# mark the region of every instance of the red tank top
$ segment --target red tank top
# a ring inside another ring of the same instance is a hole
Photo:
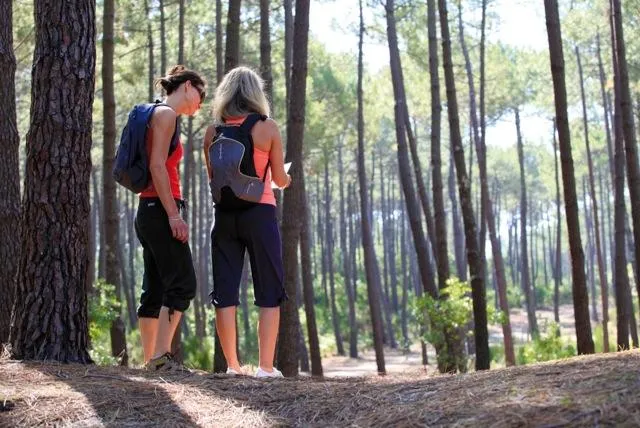
[[[165,164],[168,174],[172,196],[176,199],[182,199],[181,193],[179,172],[178,172],[180,160],[183,158],[183,147],[181,141],[179,140],[176,148],[168,158]],[[155,188],[151,179],[150,180],[149,185],[145,190],[140,193],[140,197],[157,197],[159,196]],[[152,128],[149,128],[147,134],[146,144],[147,152],[150,159],[151,154],[151,150],[153,143],[153,132]]]

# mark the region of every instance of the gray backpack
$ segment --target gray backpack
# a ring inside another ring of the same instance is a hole
[[[209,162],[213,177],[210,181],[210,189],[216,209],[227,210],[242,210],[257,206],[264,192],[265,183],[269,162],[266,167],[264,177],[258,177],[255,168],[253,153],[254,146],[250,131],[259,120],[266,120],[267,116],[251,113],[241,125],[221,125],[216,127],[216,134],[208,150]]]

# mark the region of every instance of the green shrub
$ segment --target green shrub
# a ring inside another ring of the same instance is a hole
[[[545,334],[540,336],[532,341],[518,348],[517,355],[517,364],[522,365],[530,363],[554,360],[571,357],[576,355],[576,350],[574,346],[561,338],[559,334],[559,326],[555,323],[551,323]]]
[[[100,278],[94,283],[93,293],[89,296],[88,303],[90,347],[90,354],[94,362],[99,365],[117,365],[117,359],[111,356],[110,340],[110,328],[112,322],[120,312],[120,304],[116,296],[114,285],[107,283],[104,279]]]
[[[472,300],[470,296],[471,289],[468,283],[461,281],[455,277],[451,277],[447,282],[447,287],[441,291],[441,298],[434,299],[428,294],[416,299],[414,310],[415,316],[419,323],[425,326],[424,340],[432,344],[438,351],[439,367],[448,366],[465,367],[467,362],[465,353],[449,349],[449,344],[459,344],[463,339],[462,334],[472,317]],[[447,344],[446,336],[451,339]]]

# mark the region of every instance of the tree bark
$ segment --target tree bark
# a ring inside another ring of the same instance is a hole
[[[592,217],[594,229],[595,250],[598,267],[598,274],[602,306],[602,312],[603,320],[602,324],[603,330],[603,341],[605,348],[605,352],[608,352],[608,289],[605,264],[603,257],[602,246],[600,238],[600,226],[596,193],[593,162],[590,145],[588,129],[588,119],[582,66],[579,48],[575,48],[580,80],[581,98],[583,114],[583,124],[588,164],[589,190],[592,206]],[[597,310],[595,319],[597,322]]]
[[[433,245],[438,275],[438,289],[446,288],[446,282],[450,275],[447,241],[447,233],[442,174],[441,139],[441,117],[442,109],[440,95],[440,90],[437,37],[436,10],[435,0],[427,0],[428,18],[428,37],[431,109],[431,154],[432,176],[432,186],[434,209],[435,245]]]
[[[290,299],[282,305],[279,339],[278,344],[278,364],[284,375],[289,377],[298,375],[298,361],[295,341],[297,334],[299,321],[296,303],[297,251],[301,225],[302,205],[304,201],[302,195],[305,191],[304,184],[302,151],[304,132],[308,48],[309,16],[309,0],[296,0],[296,14],[294,26],[294,36],[291,84],[291,95],[287,115],[287,143],[286,158],[287,162],[292,162],[290,173],[292,177],[292,184],[284,193],[284,202],[282,230],[283,234],[283,253],[285,288]]]
[[[620,0],[611,0],[611,6],[613,26],[612,32],[614,36],[616,56],[619,77],[620,91],[620,104],[622,119],[626,158],[627,176],[632,216],[635,256],[635,266],[636,278],[640,278],[640,234],[640,167],[638,163],[638,154],[632,103],[630,89],[628,68],[622,20],[622,9]],[[636,280],[636,289],[640,292],[640,283]],[[638,297],[640,302],[640,295]]]
[[[476,370],[489,369],[490,363],[487,322],[486,302],[482,264],[479,258],[475,218],[473,210],[469,185],[469,178],[467,174],[459,122],[455,82],[454,77],[446,0],[438,0],[438,7],[442,37],[443,65],[445,76],[450,135],[457,175],[459,195],[463,216],[468,263],[470,272],[473,307],[476,360],[475,364]]]
[[[3,77],[0,81],[0,95],[4,101],[0,106],[0,127],[3,131],[0,135],[0,146],[3,152],[3,156],[0,160],[0,234],[3,238],[0,244],[0,291],[0,345],[8,341],[16,286],[16,274],[19,262],[20,224],[20,199],[19,136],[17,127],[15,85],[16,59],[14,55],[13,40],[12,10],[14,2],[0,2],[0,71]]]
[[[529,332],[532,337],[537,337],[539,334],[535,312],[535,298],[531,284],[530,276],[528,252],[527,231],[527,198],[524,163],[524,157],[523,142],[520,129],[520,119],[518,107],[514,109],[517,137],[518,156],[520,168],[520,225],[521,265],[520,269],[521,275],[521,286],[525,298],[527,310]]]
[[[35,2],[35,49],[32,76],[32,102],[30,128],[27,137],[27,156],[23,205],[20,261],[18,272],[14,331],[11,336],[13,358],[86,363],[91,362],[88,352],[87,293],[89,265],[89,181],[91,170],[90,154],[95,71],[95,2],[87,0],[71,0],[64,2],[51,2],[40,0]]]
[[[115,120],[114,65],[114,30],[115,8],[114,0],[104,0],[102,50],[103,122],[103,190],[103,226],[106,259],[105,272],[105,281],[109,284],[114,285],[118,305],[116,309],[117,316],[112,322],[110,331],[112,356],[120,359],[120,364],[126,366],[128,362],[124,324],[121,318],[119,304],[122,298],[122,280],[120,276],[120,261],[117,253],[119,249],[119,215],[116,194],[115,182],[111,176],[115,154],[116,125]]]
[[[336,347],[337,354],[341,356],[345,355],[340,324],[340,316],[337,309],[336,301],[335,282],[333,253],[334,247],[333,219],[330,210],[332,203],[331,187],[329,182],[328,153],[326,150],[324,156],[324,196],[325,218],[325,247],[329,278],[329,289],[330,293],[329,300],[334,337],[335,337]]]
[[[148,66],[147,85],[148,95],[147,97],[149,102],[154,102],[154,95],[155,91],[154,86],[155,73],[154,52],[154,40],[152,26],[152,22],[150,14],[149,0],[144,0],[145,16],[147,23],[147,33],[148,55]]]
[[[239,65],[240,33],[239,35],[240,24],[241,0],[229,0],[226,34],[225,59],[224,72],[227,73],[232,69]]]
[[[273,109],[273,79],[271,65],[271,52],[270,29],[269,15],[270,13],[270,0],[260,0],[260,74],[265,83],[264,90],[272,109]],[[270,115],[273,117],[273,110]]]
[[[379,374],[386,374],[383,344],[383,332],[380,299],[378,292],[380,288],[379,271],[372,234],[368,190],[368,183],[366,175],[364,137],[363,74],[363,49],[364,27],[362,0],[359,0],[359,19],[360,17],[358,52],[357,107],[357,127],[358,149],[357,155],[359,190],[360,194],[360,210],[361,232],[367,288],[368,302],[371,321],[377,368]]]
[[[479,240],[480,246],[481,260],[486,261],[483,248],[486,238],[486,226],[488,226],[495,272],[495,277],[499,306],[504,318],[502,326],[506,366],[515,366],[515,354],[513,344],[509,307],[507,295],[507,284],[503,257],[497,227],[500,223],[496,221],[493,204],[489,194],[488,177],[486,159],[486,128],[485,105],[485,38],[486,16],[486,0],[482,0],[482,14],[480,56],[480,138],[476,147],[479,169],[481,192],[481,210],[484,211]],[[472,78],[468,84],[472,85]],[[485,274],[488,270],[482,269]]]
[[[454,247],[455,261],[457,277],[462,281],[467,281],[467,266],[465,252],[465,245],[464,234],[461,226],[461,222],[458,207],[458,201],[455,189],[455,173],[453,155],[453,146],[451,145],[449,164],[448,189],[449,197],[451,205],[451,217],[454,240]]]
[[[594,347],[588,309],[588,295],[586,287],[584,264],[584,255],[581,242],[574,172],[567,109],[567,103],[561,30],[557,2],[556,0],[545,0],[545,13],[550,55],[551,69],[553,79],[555,107],[561,157],[566,215],[572,264],[574,314],[578,354],[588,354],[594,352]]]
[[[223,78],[224,74],[223,49],[223,42],[222,19],[222,0],[216,0],[215,18],[216,22],[215,26],[216,40],[215,52],[216,64],[216,81],[218,85]]]
[[[160,24],[160,32],[161,54],[161,73],[167,73],[167,65],[166,54],[167,52],[166,43],[165,6],[165,0],[159,0]]]
[[[311,363],[311,372],[313,376],[322,376],[323,374],[315,309],[315,301],[313,285],[313,278],[311,270],[311,233],[311,229],[306,192],[301,195],[303,199],[302,208],[304,212],[302,217],[303,221],[301,229],[300,242],[300,254],[302,273],[302,285],[304,305],[305,311]]]
[[[356,359],[358,355],[357,344],[357,328],[354,295],[351,282],[352,273],[347,242],[347,221],[351,218],[347,216],[345,208],[344,179],[341,179],[339,183],[340,203],[340,243],[341,251],[343,280],[348,303],[349,335],[349,356]],[[342,144],[338,148],[338,177],[345,177],[342,152]]]
[[[562,234],[562,228],[560,189],[558,154],[558,150],[556,138],[556,130],[555,117],[554,120],[553,144],[554,156],[554,163],[556,192],[556,244],[555,253],[554,276],[554,319],[556,323],[560,324],[559,311],[559,288],[562,276],[561,238]]]

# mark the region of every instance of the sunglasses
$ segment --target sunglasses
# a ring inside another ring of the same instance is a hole
[[[197,85],[192,82],[191,81],[191,85],[198,93],[199,94],[201,103],[203,103],[205,99],[206,95],[206,91],[204,88]]]

